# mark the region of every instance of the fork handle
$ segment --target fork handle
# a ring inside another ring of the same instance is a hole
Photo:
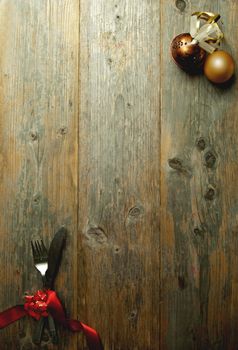
[[[55,322],[52,316],[49,314],[48,318],[49,334],[50,332],[51,339],[53,344],[58,344],[59,340],[58,342],[58,337],[55,325]]]
[[[37,321],[36,327],[33,335],[32,340],[34,344],[39,345],[41,342],[42,335],[45,323],[45,318],[43,317],[41,317],[39,321]]]
[[[49,313],[48,318],[48,323],[49,331],[51,338],[53,344],[58,344],[58,336],[55,325],[55,322],[52,316]],[[42,275],[42,280],[44,288],[48,289],[49,288],[51,289],[53,284],[51,280],[50,282],[46,275]]]

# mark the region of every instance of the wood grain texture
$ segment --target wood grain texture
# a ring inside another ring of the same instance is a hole
[[[36,290],[40,285],[40,278],[34,270],[30,248],[30,239],[41,236],[48,246],[55,231],[63,224],[70,230],[56,287],[69,315],[90,325],[99,331],[105,350],[237,350],[238,338],[238,229],[237,174],[238,170],[237,117],[237,80],[224,87],[213,86],[204,76],[189,76],[173,64],[169,51],[171,41],[175,35],[189,31],[190,14],[198,9],[222,14],[222,27],[226,36],[223,47],[237,59],[237,24],[238,4],[234,1],[196,0],[57,0],[1,0],[0,5],[0,231],[0,280],[4,281],[0,293],[0,310],[20,302],[25,290]],[[33,320],[25,319],[0,331],[0,350],[30,350],[35,348],[30,339],[35,325]],[[61,345],[53,346],[45,333],[41,349],[86,350],[85,338],[60,330]]]
[[[162,1],[161,9],[162,27],[162,60],[161,69],[164,74],[161,85],[162,96],[161,115],[161,268],[162,275],[161,332],[161,349],[236,349],[238,342],[237,336],[234,331],[237,327],[237,318],[234,312],[237,306],[237,267],[236,239],[237,225],[237,180],[235,176],[237,169],[237,143],[234,137],[237,129],[236,113],[237,109],[237,83],[234,81],[226,87],[217,87],[208,82],[204,76],[189,76],[177,68],[168,57],[168,49],[173,36],[189,30],[189,15],[194,11],[203,10],[220,13],[226,38],[223,46],[237,58],[237,46],[235,42],[237,27],[235,18],[238,8],[234,2],[206,1]]]
[[[159,90],[160,79],[159,54],[160,3],[153,1],[113,1],[92,0],[81,1],[80,34],[80,76],[81,82],[79,136],[79,235],[81,242],[79,269],[79,309],[84,320],[96,327],[101,335],[106,349],[128,350],[135,349],[158,349],[159,262],[159,219],[158,215],[159,201],[159,169],[160,165],[159,114],[160,107]]]
[[[22,297],[26,290],[35,290],[41,286],[40,276],[34,268],[30,248],[30,239],[41,236],[48,245],[56,230],[62,225],[67,226],[69,233],[67,248],[56,284],[59,294],[71,315],[76,318],[77,297],[75,287],[77,249],[73,249],[76,245],[77,211],[77,159],[78,139],[77,135],[78,123],[78,59],[79,5],[78,1],[10,1],[0,1],[0,24],[1,95],[0,99],[1,127],[0,150],[1,168],[1,192],[0,201],[1,219],[0,226],[1,238],[0,243],[1,255],[1,281],[4,281],[4,288],[1,288],[1,309],[23,302]],[[32,349],[31,336],[35,323],[27,318],[0,332],[1,349]],[[62,335],[60,349],[77,349],[77,338],[66,333]],[[53,349],[46,334],[41,348]]]

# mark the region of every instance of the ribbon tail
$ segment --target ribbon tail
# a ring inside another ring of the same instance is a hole
[[[7,327],[10,324],[22,318],[27,315],[27,313],[23,305],[17,305],[4,311],[0,313],[0,329]]]
[[[70,330],[74,332],[77,332],[82,331],[84,334],[86,338],[88,347],[91,350],[103,350],[103,346],[100,338],[98,334],[94,329],[79,321],[75,320],[67,320],[67,325]]]
[[[193,16],[191,17],[190,26],[190,35],[194,38],[199,30],[200,26],[200,21],[196,18],[198,17]]]
[[[199,42],[199,43],[198,45],[207,52],[211,54],[212,53],[216,50],[216,47],[212,45],[205,42]]]
[[[84,324],[82,324],[84,334],[85,334],[88,346],[90,350],[103,350],[103,346],[100,338],[98,334],[95,330],[88,326]]]
[[[90,350],[103,350],[103,347],[99,336],[97,332],[92,328],[86,325],[79,321],[75,320],[70,320],[66,319],[65,313],[59,299],[54,291],[48,291],[48,307],[50,312],[54,319],[60,323],[65,327],[74,332],[77,332],[82,331],[84,334],[86,338],[88,346]]]

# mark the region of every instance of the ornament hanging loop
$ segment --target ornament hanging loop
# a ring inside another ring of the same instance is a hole
[[[209,12],[195,12],[191,14],[193,15],[191,16],[198,16],[196,17],[204,20],[208,22],[206,23],[212,23],[219,22],[217,21],[221,18],[220,14],[216,14]]]
[[[191,45],[197,44],[206,51],[210,53],[214,52],[218,47],[222,38],[223,38],[223,34],[217,23],[220,18],[220,14],[216,14],[208,12],[194,12],[191,17],[190,29],[190,33],[193,39]],[[207,23],[201,25],[201,20],[203,20]]]

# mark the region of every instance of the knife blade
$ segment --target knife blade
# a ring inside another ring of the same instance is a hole
[[[49,251],[48,254],[48,268],[46,272],[45,279],[46,279],[45,283],[45,287],[53,289],[54,281],[58,271],[62,255],[62,254],[66,239],[66,235],[67,231],[65,227],[61,227],[56,233],[50,245]]]

